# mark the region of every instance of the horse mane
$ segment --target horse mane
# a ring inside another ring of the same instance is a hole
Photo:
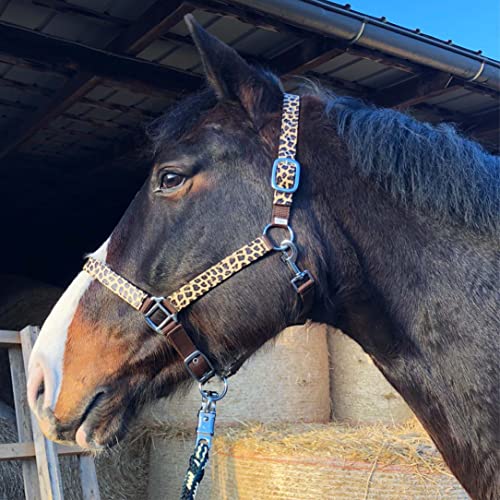
[[[500,229],[500,157],[489,154],[480,145],[461,136],[452,125],[444,124],[433,125],[418,121],[407,114],[390,109],[379,108],[352,97],[340,97],[317,85],[307,82],[300,93],[318,96],[324,101],[327,116],[334,122],[339,136],[346,144],[352,168],[358,169],[361,175],[374,181],[383,189],[406,206],[412,205],[420,210],[442,219],[447,219],[483,233],[492,233]]]
[[[352,97],[339,96],[308,80],[300,88],[300,94],[318,96],[325,104],[326,115],[333,121],[339,136],[346,144],[352,168],[357,168],[361,175],[372,180],[405,206],[412,206],[441,220],[445,219],[483,233],[492,233],[500,229],[500,157],[489,154],[477,143],[462,137],[451,124],[433,125],[418,121],[407,114],[390,109],[379,108]],[[170,108],[167,113],[155,120],[146,130],[151,145],[150,154],[161,155],[162,146],[167,139],[174,140],[190,129],[200,117],[215,106],[217,100],[211,88],[205,88],[200,91],[183,99]],[[271,79],[275,77],[265,70],[258,68],[264,77]]]

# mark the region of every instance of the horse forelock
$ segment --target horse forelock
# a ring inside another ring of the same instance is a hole
[[[315,95],[324,101],[326,114],[336,127],[338,135],[346,144],[352,168],[357,169],[361,175],[374,181],[384,190],[406,206],[412,206],[441,219],[446,219],[481,232],[491,233],[500,230],[500,157],[489,154],[477,143],[462,137],[452,125],[443,123],[436,125],[418,121],[409,115],[395,110],[375,107],[353,97],[340,97],[317,85],[306,83],[300,92],[306,95]]]

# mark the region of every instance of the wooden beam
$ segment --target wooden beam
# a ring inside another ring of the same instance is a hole
[[[20,335],[18,331],[0,330],[0,348],[10,348],[16,346],[20,346],[21,342]]]
[[[62,89],[56,93],[51,101],[37,110],[17,128],[8,133],[0,143],[0,159],[2,158],[28,140],[38,131],[88,93],[101,80],[91,71],[80,71],[77,75],[70,79]],[[179,0],[166,1],[158,0],[132,25],[108,44],[107,49],[113,52],[136,54],[155,39],[161,31],[166,30],[179,22],[183,15],[194,8],[185,4]],[[169,78],[157,81],[159,88],[164,88],[173,84],[178,87],[196,87],[201,80],[197,83],[194,78],[180,72],[171,72]],[[109,80],[116,80],[113,64],[110,68]],[[142,76],[140,72],[135,74],[135,77]],[[176,83],[177,76],[181,76],[180,80]],[[128,80],[124,85],[131,84]]]
[[[96,49],[92,47],[19,27],[10,26],[0,21],[0,39],[2,39],[1,51],[31,59],[51,62],[63,66],[75,67],[95,75],[128,81],[141,81],[160,88],[166,87],[177,92],[197,89],[201,78],[154,63],[125,56],[105,50]]]
[[[401,109],[405,109],[423,102],[429,99],[451,91],[457,88],[458,85],[451,75],[439,72],[425,72],[425,73],[388,88],[376,91],[367,97],[371,101],[381,106]]]
[[[136,23],[132,24],[129,28],[108,44],[107,49],[113,52],[123,52],[128,54],[135,55],[140,52],[163,33],[180,22],[184,16],[192,11],[193,7],[184,3],[183,0],[173,0],[165,1],[159,0],[152,5],[141,17]]]
[[[311,38],[290,48],[283,53],[270,60],[269,63],[280,75],[289,76],[300,74],[310,71],[333,58],[344,53],[345,49],[339,47],[337,43],[325,38]]]
[[[49,8],[58,13],[74,15],[85,17],[93,20],[121,27],[130,25],[131,22],[127,19],[123,18],[83,6],[67,2],[66,0],[30,0],[34,5],[38,5],[44,7]]]
[[[17,460],[26,460],[35,458],[35,448],[33,442],[24,442],[20,443],[0,444],[0,461]],[[77,446],[72,446],[56,445],[57,454],[63,456],[82,454],[84,450]]]

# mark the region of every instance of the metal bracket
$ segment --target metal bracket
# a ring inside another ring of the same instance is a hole
[[[282,157],[278,157],[273,163],[271,179],[271,184],[274,189],[279,192],[286,193],[294,193],[298,188],[300,180],[300,163],[294,159]],[[287,188],[280,186],[277,182],[277,177],[278,169],[280,165],[290,165],[295,169],[294,174],[294,182],[293,187]]]
[[[201,384],[206,382],[213,377],[216,373],[214,367],[208,358],[201,351],[197,350],[193,352],[188,356],[184,360],[184,364],[187,370],[192,377]],[[190,365],[196,358],[200,358],[204,359],[210,370],[204,374],[201,378],[198,378],[191,368]]]
[[[151,297],[154,303],[144,314],[145,321],[151,329],[160,334],[163,334],[163,328],[171,321],[178,322],[177,313],[173,313],[166,308],[162,302],[166,299],[163,297]],[[158,311],[161,311],[165,317],[159,324],[155,323],[152,319],[152,315]]]

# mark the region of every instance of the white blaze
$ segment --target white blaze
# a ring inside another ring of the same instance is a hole
[[[44,384],[44,407],[54,408],[62,382],[63,360],[68,330],[81,299],[83,295],[93,280],[86,272],[81,271],[72,282],[55,305],[43,325],[30,357],[29,366],[29,373],[36,377],[39,370],[38,366],[43,366]],[[33,409],[39,385],[29,377],[28,384],[28,399]],[[109,239],[91,256],[106,263],[107,251]]]

